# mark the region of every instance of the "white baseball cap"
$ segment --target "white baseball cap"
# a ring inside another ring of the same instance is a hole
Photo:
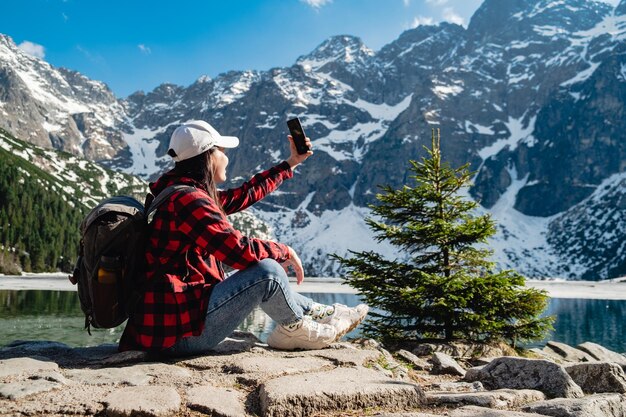
[[[232,136],[222,136],[207,122],[200,120],[192,120],[184,123],[175,129],[171,136],[168,153],[176,162],[182,161],[198,155],[214,147],[232,148],[237,147],[239,143],[239,138]]]

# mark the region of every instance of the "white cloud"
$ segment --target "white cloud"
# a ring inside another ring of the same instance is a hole
[[[426,0],[427,3],[436,6],[441,6],[447,4],[449,0]]]
[[[18,45],[18,48],[30,55],[41,59],[45,59],[45,48],[41,45],[28,41],[24,41]]]
[[[452,7],[448,7],[443,10],[443,16],[444,20],[448,21],[455,24],[462,25],[464,24],[464,19],[460,15],[456,13]]]
[[[411,28],[415,28],[421,25],[433,25],[435,20],[431,17],[418,16],[416,17],[415,17],[411,25]]]
[[[410,5],[410,0],[403,0],[404,5],[405,7],[409,7]]]
[[[316,9],[318,9],[327,4],[333,3],[332,2],[332,0],[300,0],[303,2]]]
[[[66,22],[70,19],[69,18],[65,13],[62,13],[62,16],[64,20],[64,22]]]
[[[145,45],[143,44],[139,44],[138,47],[141,52],[146,55],[150,55],[151,53],[151,49]]]

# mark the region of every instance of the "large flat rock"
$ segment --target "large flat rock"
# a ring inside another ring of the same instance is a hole
[[[414,408],[420,405],[424,399],[424,395],[420,387],[415,384],[395,380],[382,376],[379,372],[366,368],[339,368],[331,371],[281,377],[267,382],[261,385],[260,392],[261,405],[264,416],[271,417],[307,416],[312,414],[336,410],[357,410],[367,408],[381,407],[403,409]]]
[[[556,399],[529,404],[522,409],[525,411],[532,412],[548,416],[561,417],[622,417],[626,414],[625,401],[623,396],[618,394],[595,394],[583,398],[573,399]]]
[[[102,400],[109,394],[109,390],[105,388],[97,386],[92,386],[87,389],[83,388],[78,385],[74,385],[58,389],[54,389],[13,400],[4,400],[0,399],[0,415],[19,416],[35,416],[84,415],[88,416],[97,415],[103,415],[104,407]]]
[[[244,405],[245,399],[245,395],[233,389],[215,387],[207,385],[192,388],[187,391],[187,404],[188,408],[213,416],[226,417],[240,417],[246,414]]]
[[[246,357],[225,367],[226,372],[238,374],[253,374],[265,377],[273,377],[277,376],[319,371],[333,367],[331,362],[322,358],[308,357],[274,357],[264,356],[262,357]]]
[[[5,398],[13,400],[20,399],[31,395],[38,394],[55,389],[56,388],[62,387],[62,385],[56,382],[43,379],[39,379],[35,380],[26,380],[8,383],[0,383],[0,398]]]
[[[465,406],[454,410],[448,415],[451,417],[545,417],[545,415],[518,411],[498,410],[477,406]]]
[[[49,361],[35,359],[28,357],[22,357],[18,358],[0,360],[0,378],[4,378],[9,376],[13,376],[23,374],[34,374],[42,371],[57,370],[60,368],[56,363]]]
[[[516,408],[529,403],[538,401],[545,400],[545,396],[541,391],[533,390],[517,390],[504,389],[500,390],[476,392],[470,393],[452,393],[448,392],[436,393],[426,393],[426,404],[439,407],[457,407],[467,405],[473,405],[497,409]]]
[[[584,395],[582,390],[572,379],[561,365],[545,360],[529,359],[514,357],[501,357],[480,368],[470,368],[464,378],[469,381],[480,381],[488,389],[500,389],[504,388],[519,389],[532,389],[541,391],[551,398],[557,397],[578,398]]]
[[[142,386],[138,387],[128,387],[119,389],[113,392],[103,400],[107,405],[106,412],[107,416],[118,417],[132,417],[139,416],[162,417],[175,415],[179,410],[181,406],[181,398],[175,389],[171,387],[161,386]]]
[[[133,386],[148,385],[155,379],[173,381],[188,378],[193,374],[188,370],[178,366],[159,363],[147,363],[117,368],[82,369],[68,370],[66,372],[67,377],[71,380],[86,385],[115,385],[120,384]]]

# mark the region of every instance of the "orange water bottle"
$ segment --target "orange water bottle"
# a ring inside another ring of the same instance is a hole
[[[98,282],[102,284],[114,284],[118,281],[119,262],[116,257],[112,257],[102,256],[101,259],[100,266],[98,270]]]

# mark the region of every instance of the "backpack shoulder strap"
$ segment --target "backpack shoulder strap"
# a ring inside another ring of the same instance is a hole
[[[179,184],[175,184],[167,187],[160,192],[149,205],[146,209],[145,214],[147,218],[162,204],[167,200],[170,196],[179,191],[190,191],[195,190],[195,187],[189,185]]]

